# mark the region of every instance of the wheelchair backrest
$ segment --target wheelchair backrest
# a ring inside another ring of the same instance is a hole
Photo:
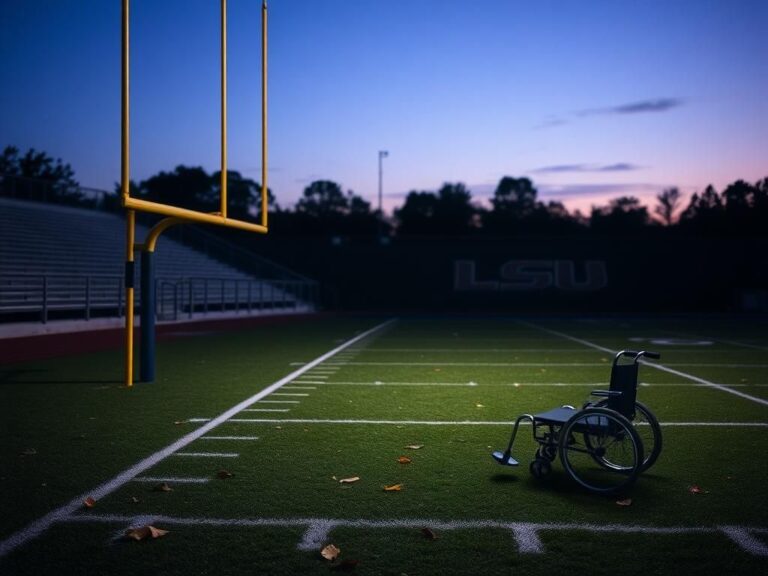
[[[630,351],[621,351],[616,356],[613,362],[611,373],[609,390],[612,392],[620,392],[620,394],[613,394],[608,397],[607,403],[607,407],[618,412],[631,421],[634,419],[638,377],[638,370],[639,366],[638,361],[640,354]],[[632,360],[629,362],[620,362],[625,357]]]

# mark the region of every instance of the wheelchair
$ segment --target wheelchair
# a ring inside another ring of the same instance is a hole
[[[494,452],[492,456],[500,465],[517,466],[518,462],[511,453],[520,422],[527,420],[531,422],[533,437],[538,445],[534,458],[529,467],[530,472],[537,480],[550,474],[554,460],[559,456],[562,465],[569,477],[582,487],[594,493],[614,494],[625,490],[635,482],[640,474],[651,467],[657,461],[662,449],[662,435],[658,420],[650,409],[636,400],[639,360],[643,357],[659,360],[660,354],[647,351],[624,350],[617,353],[612,363],[609,390],[593,390],[590,395],[601,400],[586,402],[580,410],[568,405],[533,415],[524,413],[515,420],[507,450]]]

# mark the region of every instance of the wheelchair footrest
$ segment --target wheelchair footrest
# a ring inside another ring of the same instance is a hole
[[[516,466],[520,463],[516,460],[511,456],[501,451],[495,451],[491,456],[500,464],[510,466]]]

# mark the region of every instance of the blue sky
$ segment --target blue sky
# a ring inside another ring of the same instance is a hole
[[[292,205],[312,179],[330,179],[376,203],[378,150],[390,151],[384,162],[384,189],[388,208],[400,203],[409,190],[435,190],[445,181],[466,183],[478,201],[489,195],[502,175],[531,177],[544,200],[556,199],[583,210],[617,196],[633,195],[650,202],[663,187],[676,186],[688,194],[712,183],[720,189],[739,177],[751,181],[768,176],[768,48],[764,34],[768,3],[763,0],[570,1],[468,0],[270,0],[270,184],[281,205]],[[110,189],[119,177],[120,0],[4,0],[0,5],[0,146],[34,147],[70,163],[82,185]],[[182,163],[217,170],[219,159],[218,0],[132,0],[132,177],[139,180]],[[260,176],[259,87],[259,0],[229,0],[229,167],[257,180]]]

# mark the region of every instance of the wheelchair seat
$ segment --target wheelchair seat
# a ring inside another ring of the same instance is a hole
[[[576,412],[575,408],[563,406],[563,407],[556,408],[534,415],[535,423],[546,424],[559,424],[561,425],[568,421]]]

